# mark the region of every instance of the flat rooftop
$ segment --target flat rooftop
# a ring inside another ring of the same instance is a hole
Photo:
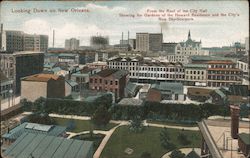
[[[243,154],[238,152],[238,139],[231,139],[231,120],[217,119],[215,120],[205,120],[199,123],[199,127],[204,138],[206,142],[209,147],[211,154],[212,152],[213,157],[218,158],[246,158]],[[250,134],[250,122],[248,121],[240,121],[239,128],[239,134],[241,133],[245,133]],[[214,153],[216,156],[213,155]],[[232,153],[232,157],[231,156]]]

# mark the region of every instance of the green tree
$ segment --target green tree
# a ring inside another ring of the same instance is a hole
[[[184,158],[185,156],[186,155],[179,150],[175,150],[171,152],[173,153],[170,154],[170,158]]]
[[[100,105],[94,113],[92,117],[92,122],[93,120],[94,125],[99,126],[106,126],[109,122],[111,118],[111,115],[107,108],[104,105]]]
[[[160,136],[160,140],[162,147],[169,150],[173,150],[175,147],[175,146],[171,141],[167,128],[163,127],[165,128],[161,131]]]
[[[147,152],[144,152],[142,153],[140,158],[151,158],[151,154]]]
[[[143,121],[140,116],[135,116],[130,122],[130,128],[128,128],[132,131],[137,133],[138,132],[142,132],[143,128]]]

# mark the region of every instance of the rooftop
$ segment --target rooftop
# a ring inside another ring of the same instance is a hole
[[[207,68],[207,65],[205,64],[185,64],[184,67],[187,68],[192,68],[205,69]]]
[[[52,79],[53,80],[57,80],[63,78],[57,75],[51,74],[36,74],[31,76],[25,77],[21,80],[26,81],[32,81],[43,82],[47,82]]]
[[[107,77],[111,75],[115,77],[113,78],[115,78],[119,79],[128,74],[128,71],[124,70],[112,69],[104,69],[104,70],[97,72],[99,73],[94,74],[94,76]]]
[[[129,98],[123,98],[118,104],[118,105],[125,106],[142,106],[143,105],[143,101],[139,99]]]
[[[11,146],[7,148],[7,150],[2,154],[5,156],[11,158],[26,158],[31,157],[38,158],[36,157],[53,158],[72,157],[77,158],[88,158],[93,155],[93,151],[92,150],[93,146],[93,142],[89,141],[85,141],[72,139],[68,139],[60,137],[50,136],[44,134],[32,133],[23,133]]]
[[[32,123],[24,122],[26,123],[23,123],[13,129],[8,132],[10,133],[6,133],[1,137],[8,139],[14,140],[16,139],[24,133],[41,133],[53,136],[58,136],[65,132],[66,131],[66,127],[51,125],[47,125]]]
[[[249,134],[245,133],[241,133],[240,132],[239,137],[246,145],[250,145],[250,134],[248,133]]]
[[[211,153],[212,157],[217,158],[231,158],[231,154],[232,154],[232,158],[241,158],[245,156],[242,153],[238,152],[238,140],[236,139],[231,139],[231,120],[228,120],[219,119],[215,120],[202,120],[204,121],[198,123],[201,133],[207,144]],[[239,126],[239,133],[248,133],[249,135],[249,121],[240,121]],[[223,139],[223,136],[225,136],[225,139]],[[228,141],[224,140],[228,139]]]
[[[161,92],[165,92],[163,91],[175,94],[183,94],[183,87],[182,83],[178,83],[166,82],[160,82],[160,84],[154,84],[150,87],[153,88],[160,90]]]

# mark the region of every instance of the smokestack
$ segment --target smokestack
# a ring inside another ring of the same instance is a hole
[[[3,33],[3,24],[1,24],[1,33]]]
[[[122,44],[124,44],[123,41],[123,31],[122,34]]]
[[[54,49],[55,39],[55,30],[53,30],[53,47]]]
[[[129,43],[129,30],[128,32],[128,45]]]
[[[233,105],[230,106],[231,116],[231,135],[233,139],[237,139],[238,138],[239,124],[239,114],[240,110],[239,106]]]

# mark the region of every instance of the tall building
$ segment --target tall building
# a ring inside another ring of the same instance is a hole
[[[16,51],[43,51],[43,52],[47,51],[48,47],[48,37],[49,36],[45,35],[27,34],[21,31],[12,31],[8,30],[4,31],[4,29],[1,34],[1,45],[2,51],[12,52],[10,53],[12,53]]]
[[[162,33],[150,33],[149,36],[149,51],[155,52],[162,51],[163,35]]]
[[[79,48],[79,40],[78,40],[75,38],[69,38],[71,39],[66,39],[65,42],[65,49],[68,50],[78,50]]]
[[[147,33],[136,33],[136,49],[137,51],[141,51],[145,52],[149,51],[149,34]]]
[[[109,37],[99,36],[92,36],[90,40],[90,44],[92,48],[97,49],[104,49],[108,47],[109,43]]]
[[[246,37],[245,40],[245,49],[248,53],[249,51],[249,37]]]
[[[6,77],[14,80],[14,89],[13,87],[14,94],[20,94],[21,82],[21,78],[31,75],[35,74],[40,73],[43,71],[44,57],[44,53],[40,52],[33,52],[24,51],[20,52],[16,52],[12,54],[2,53],[0,56],[1,70]]]

